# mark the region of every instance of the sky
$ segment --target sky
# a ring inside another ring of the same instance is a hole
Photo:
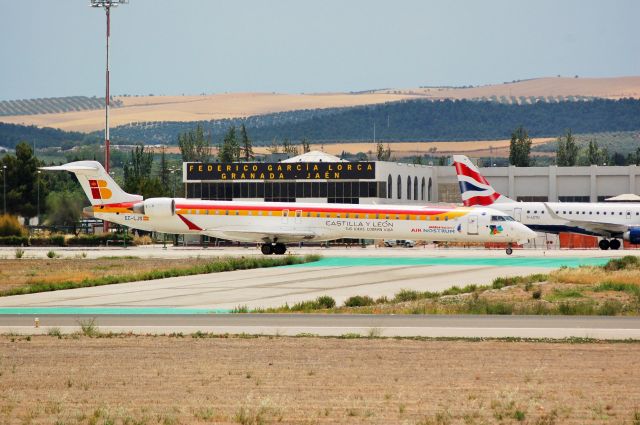
[[[138,94],[172,95],[233,92],[309,93],[448,85],[479,85],[546,76],[610,77],[640,75],[640,0],[385,0],[231,0],[133,0],[112,10],[111,95]],[[89,0],[0,0],[0,100],[79,95],[100,96],[104,95],[105,35],[105,11],[88,7]]]

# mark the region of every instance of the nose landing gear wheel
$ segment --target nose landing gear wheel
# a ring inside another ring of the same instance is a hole
[[[614,239],[609,242],[609,243],[610,248],[613,250],[618,250],[621,246],[620,240]]]
[[[506,249],[506,253],[507,255],[511,255],[513,252],[513,250],[511,244],[508,244],[507,248]]]
[[[261,252],[265,255],[269,255],[273,254],[274,251],[273,246],[272,244],[263,244],[261,247]]]
[[[598,245],[601,250],[608,250],[610,246],[610,244],[608,240],[607,239],[603,239],[601,240],[600,240]]]
[[[274,246],[274,253],[277,255],[281,255],[285,254],[286,250],[287,249],[285,244],[281,243],[276,243]]]

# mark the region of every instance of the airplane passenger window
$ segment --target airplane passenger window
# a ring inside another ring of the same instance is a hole
[[[225,210],[225,215],[229,215],[229,210]]]
[[[530,210],[525,211],[528,213],[530,213]]]
[[[389,219],[389,215],[385,215],[387,216],[384,218]]]
[[[445,221],[448,221],[448,216],[446,216],[444,217]]]

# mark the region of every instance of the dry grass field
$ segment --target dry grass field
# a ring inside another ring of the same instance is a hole
[[[497,96],[514,97],[526,96],[589,96],[613,99],[628,98],[640,98],[640,77],[636,76],[629,77],[595,78],[551,77],[525,80],[512,83],[489,85],[467,88],[412,88],[399,90],[395,89],[376,91],[380,93],[390,93],[418,95],[438,99],[464,99]]]
[[[7,424],[173,424],[237,423],[242,424],[520,424],[637,424],[640,420],[640,343],[560,343],[492,341],[461,341],[263,337],[197,338],[190,336],[115,336],[102,338],[41,336],[31,337],[1,336],[0,345],[0,422]]]
[[[117,97],[124,103],[123,107],[111,109],[110,120],[113,127],[134,122],[157,121],[193,121],[232,118],[303,109],[312,109],[355,106],[388,102],[411,98],[416,96],[401,94],[402,95],[380,93],[358,94],[337,93],[317,94],[236,93],[196,96],[161,96]],[[89,132],[104,128],[104,110],[96,110],[50,114],[0,117],[1,122],[59,128],[63,130]]]
[[[247,93],[235,93],[195,96],[157,96],[117,97],[124,103],[124,107],[112,109],[111,122],[113,126],[142,121],[192,121],[239,117],[303,109],[343,107],[371,104],[414,98],[453,99],[465,99],[495,96],[592,96],[616,99],[624,97],[640,97],[640,77],[596,78],[562,78],[555,77],[535,79],[506,84],[489,85],[470,88],[425,88],[391,89],[357,94],[341,93],[307,94]],[[104,123],[104,112],[100,110],[51,114],[0,117],[2,122],[51,127],[67,130],[87,132],[103,129]]]
[[[202,265],[212,262],[211,258],[204,258],[200,259],[192,258],[170,260],[164,259],[115,257],[111,258],[85,259],[81,258],[29,259],[0,259],[0,292],[35,283],[80,282],[86,279],[93,279],[102,277],[106,275],[113,276],[125,276],[133,274],[143,273],[172,268],[182,268],[187,269],[195,266]]]

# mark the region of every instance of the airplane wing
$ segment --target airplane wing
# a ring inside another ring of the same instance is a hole
[[[621,234],[625,232],[629,229],[629,226],[622,224],[611,223],[595,221],[581,220],[577,220],[570,218],[560,216],[553,211],[545,202],[544,205],[551,218],[560,220],[564,220],[571,223],[571,225],[582,228],[588,231],[606,236],[611,236],[617,234]]]
[[[314,232],[310,231],[278,229],[271,231],[267,231],[264,229],[247,229],[211,228],[202,230],[206,235],[226,239],[245,242],[263,242],[268,243],[276,241],[281,242],[297,242],[305,240],[311,240],[319,236]]]

